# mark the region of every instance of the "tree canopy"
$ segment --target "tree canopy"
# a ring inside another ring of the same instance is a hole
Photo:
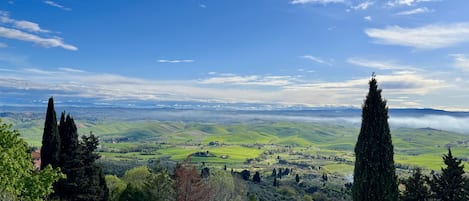
[[[19,137],[21,135],[15,130],[11,130],[11,125],[2,124],[0,118],[0,200],[16,199],[37,201],[42,200],[53,191],[52,184],[63,176],[58,168],[54,169],[49,165],[45,166],[41,171],[36,171],[32,162],[27,143]]]

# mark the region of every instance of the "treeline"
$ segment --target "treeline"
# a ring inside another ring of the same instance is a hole
[[[415,169],[413,174],[408,178],[400,182],[406,187],[401,196],[401,200],[406,201],[420,201],[437,200],[446,201],[469,200],[469,178],[464,176],[464,167],[461,160],[454,157],[453,156],[450,148],[447,155],[442,156],[446,167],[441,169],[441,174],[433,174],[430,176],[423,175],[420,169]]]
[[[170,201],[174,200],[181,201],[189,201],[204,200],[208,201],[231,200],[246,200],[246,186],[240,177],[234,175],[228,171],[220,169],[211,171],[206,167],[200,170],[193,165],[189,159],[177,164],[173,171],[171,171],[164,167],[158,162],[145,166],[137,167],[127,171],[122,178],[112,175],[107,175],[106,179],[110,194],[109,201]]]

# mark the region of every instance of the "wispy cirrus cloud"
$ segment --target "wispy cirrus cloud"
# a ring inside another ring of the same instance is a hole
[[[204,79],[199,81],[199,83],[204,84],[219,84],[242,85],[247,85],[268,86],[285,86],[293,83],[295,78],[291,76],[267,76],[251,75],[243,76],[232,74],[227,74],[219,76]]]
[[[0,43],[0,48],[4,48],[8,47],[8,45],[4,43]]]
[[[413,10],[402,11],[395,14],[396,15],[412,15],[419,14],[430,13],[434,11],[430,9],[429,9],[426,7],[419,7],[421,8],[411,9]]]
[[[66,11],[71,11],[71,9],[55,2],[53,1],[47,0],[42,2],[44,2],[44,3],[53,7],[59,8]]]
[[[78,69],[70,68],[66,67],[62,67],[57,69],[65,72],[78,73],[84,73],[85,71]]]
[[[303,55],[305,56],[301,56],[301,58],[310,60],[315,62],[318,63],[326,65],[332,65],[332,62],[331,61],[327,61],[319,57],[314,56],[310,55]]]
[[[363,19],[367,21],[372,21],[372,17],[370,16],[365,16]]]
[[[392,61],[384,61],[372,60],[361,58],[356,57],[352,57],[347,59],[347,63],[363,67],[379,69],[380,70],[393,70],[416,71],[420,71],[422,70],[418,68],[413,66],[398,64]]]
[[[39,26],[39,24],[33,22],[22,20],[17,20],[10,18],[9,13],[4,11],[0,11],[0,22],[3,24],[9,24],[13,25],[13,27],[27,31],[34,32],[38,32],[47,33],[51,32],[49,30],[43,29]]]
[[[79,49],[75,46],[67,44],[60,38],[44,38],[40,36],[24,32],[16,29],[12,29],[3,27],[0,27],[0,37],[11,39],[19,40],[23,41],[32,42],[43,47],[49,48],[50,47],[60,47],[65,49],[75,51]]]
[[[322,4],[339,3],[345,3],[345,0],[292,0],[291,2],[290,0],[290,4]]]
[[[48,36],[49,35],[44,36],[44,34],[51,34],[52,32],[46,29],[41,28],[39,24],[33,22],[22,20],[17,20],[10,17],[9,13],[4,11],[0,11],[0,25],[4,25],[0,27],[0,37],[9,39],[25,41],[34,43],[40,46],[48,48],[53,47],[60,47],[65,49],[74,51],[79,49],[76,46],[65,43],[62,38],[56,36],[52,37]]]
[[[355,6],[350,7],[355,10],[366,10],[376,2],[370,1],[366,1],[364,2],[363,2]]]
[[[424,2],[430,2],[441,1],[439,0],[393,0],[389,1],[385,4],[391,7],[402,6],[413,6],[419,3]]]
[[[381,29],[377,28],[369,28],[364,31],[371,38],[373,38],[375,43],[389,45],[396,45],[412,47],[419,49],[435,49],[448,47],[464,43],[469,42],[469,23],[454,23],[450,24],[437,24],[411,28],[405,28],[398,26],[389,26]]]
[[[195,62],[194,60],[186,59],[181,59],[183,60],[179,59],[171,60],[163,59],[158,60],[159,63],[190,63]]]

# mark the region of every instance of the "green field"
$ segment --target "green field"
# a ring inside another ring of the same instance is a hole
[[[251,166],[266,167],[277,162],[275,156],[280,156],[289,163],[299,163],[314,166],[323,165],[328,172],[349,173],[353,168],[350,163],[354,160],[353,150],[359,130],[356,128],[330,124],[287,122],[241,123],[230,124],[196,123],[145,121],[111,122],[100,121],[76,121],[80,134],[87,134],[91,132],[99,136],[102,142],[101,153],[106,159],[134,159],[143,160],[162,158],[177,161],[183,160],[193,153],[210,151],[211,157],[191,157],[194,162],[204,162],[214,165],[228,164],[241,167],[246,166],[248,159],[257,159],[249,161]],[[421,129],[399,128],[392,131],[396,162],[405,166],[439,170],[442,164],[441,156],[446,152],[446,147],[451,146],[455,155],[467,161],[469,154],[468,143],[469,139],[467,135],[431,129]],[[19,130],[24,138],[32,145],[39,146],[41,141],[43,122],[39,120],[27,121],[21,121],[5,118],[3,122],[14,124],[14,128]]]

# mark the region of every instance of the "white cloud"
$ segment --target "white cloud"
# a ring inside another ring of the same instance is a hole
[[[370,16],[366,16],[365,15],[364,20],[368,21],[372,21],[372,17]]]
[[[191,63],[195,61],[193,60],[186,60],[188,59],[182,60],[171,60],[161,59],[157,61],[160,63]]]
[[[405,95],[423,95],[442,88],[447,87],[447,85],[445,81],[437,79],[427,78],[414,72],[410,72],[406,73],[399,73],[387,75],[378,75],[377,77],[380,87],[386,91],[386,94],[399,97]],[[358,94],[363,94],[366,90],[369,78],[364,78],[362,79],[356,79],[339,82],[324,82],[289,86],[285,87],[290,90],[301,90],[299,91],[310,90],[318,94],[324,93],[339,94],[343,93],[347,95],[355,94],[348,98],[358,97]],[[344,96],[345,99],[348,96]]]
[[[199,83],[204,84],[219,84],[242,85],[248,85],[269,86],[285,86],[291,84],[294,79],[293,77],[289,76],[266,76],[250,75],[246,76],[234,75],[230,74],[228,75],[215,77],[207,78],[209,79],[200,80]]]
[[[421,27],[411,28],[404,28],[397,26],[389,26],[383,29],[371,28],[365,30],[365,33],[370,37],[374,39],[376,43],[381,44],[407,46],[422,49],[437,49],[457,45],[462,43],[469,42],[469,23],[454,23],[452,24],[441,24],[429,25]]]
[[[289,3],[292,4],[321,4],[338,3],[345,3],[345,0],[293,0]]]
[[[8,45],[4,43],[0,43],[0,48],[4,48],[8,47]]]
[[[412,15],[419,14],[430,13],[434,11],[432,10],[431,10],[426,7],[420,7],[422,8],[418,8],[410,10],[399,12],[395,14],[398,15]]]
[[[0,87],[20,90],[47,90],[55,96],[64,96],[80,98],[91,98],[106,101],[127,100],[140,101],[144,100],[159,101],[195,101],[233,103],[259,103],[291,105],[298,104],[312,106],[354,106],[359,107],[362,103],[368,89],[369,77],[332,82],[324,81],[297,81],[294,76],[270,76],[255,75],[245,76],[229,75],[201,80],[183,80],[161,81],[150,80],[111,74],[97,74],[85,71],[78,73],[61,69],[56,71],[37,69],[19,69],[19,71],[1,71],[0,76]],[[390,101],[390,107],[405,107],[407,103],[413,101],[421,107],[424,103],[417,98],[428,94],[434,94],[448,85],[445,81],[433,78],[429,78],[422,74],[409,72],[376,76],[383,91],[383,96],[389,100],[394,100],[404,96],[408,97],[408,101]]]
[[[85,71],[77,69],[71,68],[64,67],[60,68],[57,68],[60,70],[66,72],[77,73],[81,73],[85,72]]]
[[[55,7],[59,8],[66,11],[71,11],[71,9],[67,7],[64,6],[52,1],[46,0],[48,1],[44,1],[45,4]]]
[[[39,24],[33,22],[22,20],[16,20],[9,17],[9,13],[4,11],[0,11],[0,22],[4,24],[12,24],[15,28],[22,29],[26,31],[35,32],[49,33],[51,31],[44,29],[42,29],[39,25]]]
[[[72,51],[78,50],[78,48],[72,45],[67,44],[63,42],[64,41],[60,38],[44,38],[40,36],[24,32],[19,30],[2,27],[0,27],[0,37],[19,40],[25,41],[32,42],[43,47],[49,48],[50,47],[60,47],[69,50],[74,50]]]
[[[208,7],[204,4],[200,4],[199,7],[201,8],[205,8]]]
[[[395,62],[389,61],[380,61],[365,59],[356,57],[352,57],[347,59],[347,62],[354,65],[365,67],[378,69],[383,70],[396,70],[403,71],[401,70],[410,71],[418,71],[421,69],[412,66],[397,64]]]
[[[468,56],[464,54],[453,54],[449,56],[452,56],[454,60],[454,66],[465,72],[469,72],[469,56]]]
[[[392,0],[387,2],[387,5],[391,7],[402,6],[412,6],[422,2],[428,2],[441,1],[439,0]]]
[[[301,58],[306,59],[322,64],[328,65],[332,65],[332,62],[326,61],[324,59],[310,55],[303,55],[305,56],[301,56]]]
[[[366,10],[375,3],[371,1],[366,1],[364,2],[363,2],[355,6],[350,7],[355,10]]]
[[[0,37],[25,41],[32,42],[39,45],[43,47],[61,47],[68,50],[77,50],[78,48],[72,45],[65,44],[62,39],[58,37],[40,36],[46,33],[50,35],[51,31],[41,28],[39,24],[33,22],[22,20],[18,20],[10,18],[9,13],[5,11],[0,11],[0,24],[3,24],[5,26],[0,26]]]

